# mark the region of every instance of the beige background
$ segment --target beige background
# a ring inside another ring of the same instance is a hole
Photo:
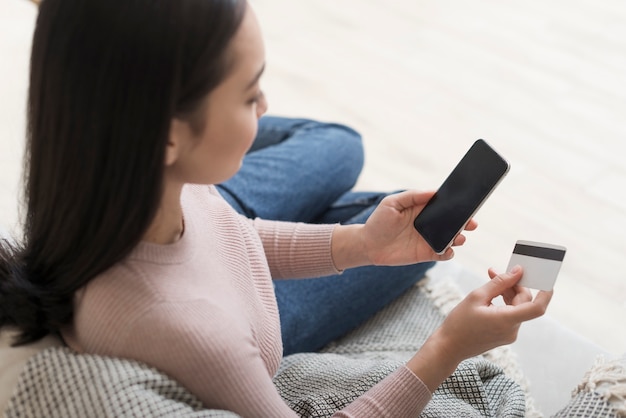
[[[626,166],[624,162],[626,147],[626,3],[619,0],[488,1],[350,0],[252,0],[266,36],[268,65],[263,83],[273,114],[303,116],[346,123],[362,132],[368,156],[359,189],[436,188],[476,138],[485,138],[511,162],[511,172],[478,214],[479,230],[470,234],[468,244],[457,252],[455,262],[484,277],[489,266],[504,270],[516,239],[543,241],[564,245],[568,250],[549,315],[616,355],[626,351],[626,269],[623,262],[626,249]],[[25,0],[1,0],[0,13],[0,224],[14,231],[17,220],[16,198],[22,145],[29,43],[35,14],[34,6]]]
[[[619,1],[481,1],[441,0],[435,1],[395,0],[390,2],[357,0],[298,2],[287,0],[255,0],[255,5],[267,39],[268,70],[264,82],[272,113],[308,116],[348,123],[363,133],[367,154],[366,166],[359,185],[361,189],[436,188],[475,139],[484,137],[511,162],[511,172],[476,216],[480,225],[454,259],[477,274],[484,275],[489,266],[504,270],[516,239],[552,242],[569,248],[549,314],[613,353],[626,352],[626,275],[624,267],[626,237],[626,3]]]

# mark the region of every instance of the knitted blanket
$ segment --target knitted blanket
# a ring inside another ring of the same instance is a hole
[[[304,353],[285,357],[273,381],[281,395],[294,411],[303,417],[326,417],[351,402],[406,361],[443,320],[442,297],[450,292],[438,292],[426,279],[356,330],[317,353]],[[75,353],[62,346],[47,349],[32,357],[25,366],[5,414],[6,417],[82,417],[165,416],[188,417],[235,417],[231,412],[205,409],[197,398],[172,379],[147,365],[128,360]],[[434,394],[421,417],[523,417],[526,413],[525,393],[521,385],[506,374],[500,366],[482,356],[464,361]]]

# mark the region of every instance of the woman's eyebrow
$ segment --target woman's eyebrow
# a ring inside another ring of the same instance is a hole
[[[262,66],[260,69],[255,75],[253,79],[247,84],[246,89],[247,90],[248,90],[254,86],[258,81],[263,73],[265,69],[265,64],[264,62]]]

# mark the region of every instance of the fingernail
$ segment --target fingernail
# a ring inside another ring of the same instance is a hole
[[[522,268],[518,265],[516,265],[509,271],[512,273],[516,273],[520,271],[521,269]]]

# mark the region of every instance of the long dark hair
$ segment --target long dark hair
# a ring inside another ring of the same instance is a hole
[[[33,38],[27,116],[27,138],[24,173],[24,237],[15,244],[0,240],[0,327],[13,326],[19,330],[15,345],[33,342],[71,322],[73,314],[73,294],[97,275],[126,257],[141,239],[154,217],[161,198],[165,153],[171,119],[175,117],[190,121],[192,128],[202,129],[202,119],[198,115],[205,97],[226,76],[233,59],[227,46],[241,23],[246,5],[245,0],[42,0]]]

